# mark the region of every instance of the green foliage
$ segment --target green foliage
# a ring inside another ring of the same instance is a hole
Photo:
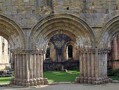
[[[114,72],[111,68],[109,71],[108,69],[108,76],[114,76]]]
[[[119,77],[117,76],[108,76],[113,80],[119,80]]]
[[[111,69],[109,70],[108,71],[108,76],[115,76],[119,77],[119,69],[114,69],[116,70]]]
[[[47,48],[46,54],[46,58],[49,58],[50,56],[50,48]]]

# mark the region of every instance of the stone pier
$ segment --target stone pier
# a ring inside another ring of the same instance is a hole
[[[101,84],[106,83],[111,81],[107,76],[107,55],[109,51],[110,50],[102,49],[92,49],[88,50],[84,52],[80,52],[80,77],[77,77],[76,80],[77,83],[81,83],[94,84]]]
[[[48,84],[48,83],[47,79],[44,79],[43,76],[43,71],[42,73],[43,69],[42,71],[43,67],[42,69],[43,65],[43,55],[42,51],[34,50],[15,50],[14,52],[13,50],[14,60],[15,65],[14,70],[15,68],[14,78],[11,82],[12,85],[25,86],[32,86],[43,85]]]
[[[119,69],[119,36],[116,36],[112,42],[112,46],[111,44],[112,48],[112,50],[111,55],[112,53],[111,57],[112,55],[111,60],[112,61],[108,61],[112,64],[112,67],[111,65],[112,69]]]

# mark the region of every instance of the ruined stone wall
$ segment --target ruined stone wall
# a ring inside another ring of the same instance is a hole
[[[20,27],[24,29],[26,35],[28,36],[30,32],[29,31],[37,24],[39,20],[46,16],[54,13],[55,14],[72,14],[78,17],[79,17],[88,23],[91,28],[92,26],[92,28],[97,39],[96,39],[97,41],[100,35],[100,32],[105,23],[109,20],[115,16],[119,14],[119,0],[0,0],[0,14],[2,14],[6,16],[17,23]]]
[[[101,34],[100,31],[101,33],[102,28],[106,23],[108,21],[119,14],[119,0],[0,0],[0,14],[7,16],[9,18],[19,25],[24,31],[26,35],[26,39],[28,40],[28,38],[32,29],[42,18],[51,14],[72,14],[82,19],[91,27],[92,27],[94,33],[96,38],[96,41],[97,43]]]
[[[119,0],[53,0],[54,9],[55,13],[70,13],[78,16],[79,17],[83,18],[85,20],[93,27],[102,26],[105,21],[109,19],[118,14],[119,6],[118,7],[119,1]]]
[[[24,28],[26,27],[30,27],[34,24],[32,23],[36,23],[36,18],[34,13],[33,15],[33,10],[35,10],[35,0],[0,0],[0,6],[1,14],[5,15],[13,20],[22,27]]]
[[[119,14],[119,0],[0,0],[0,15],[1,13],[0,22],[0,34],[4,37],[6,36],[7,38],[14,50],[12,51],[13,55],[15,72],[14,74],[15,78],[11,83],[11,84],[24,86],[34,86],[47,84],[47,80],[43,78],[43,68],[44,52],[45,46],[48,42],[49,38],[56,34],[58,30],[63,32],[64,34],[68,34],[75,41],[76,41],[78,47],[80,46],[84,49],[78,48],[80,52],[81,51],[83,51],[79,54],[81,55],[80,59],[81,65],[80,63],[81,78],[77,78],[76,81],[82,83],[89,83],[98,84],[102,83],[109,82],[109,80],[107,76],[107,55],[109,51],[106,46],[106,44],[112,35],[118,32],[119,30],[118,23],[113,23],[114,22],[119,20],[119,16],[118,18],[112,20],[112,22],[108,22],[108,25],[104,26],[106,22]],[[9,18],[7,18],[3,16],[7,16]],[[43,18],[47,16],[50,16],[46,18]],[[108,31],[105,27],[108,27]],[[102,31],[100,30],[104,30],[104,32],[100,32]],[[93,49],[88,49],[92,47]],[[59,14],[60,15],[55,15],[55,14]],[[95,44],[99,44],[100,45],[95,45]],[[24,33],[22,31],[23,29]],[[31,35],[30,33],[31,30]],[[39,71],[41,72],[36,72]],[[101,36],[102,33],[102,37]]]
[[[42,16],[48,15],[52,13],[53,12],[57,14],[62,13],[68,13],[73,14],[83,19],[89,24],[93,27],[101,27],[105,22],[106,21],[114,16],[118,14],[119,8],[119,0],[0,0],[0,14],[6,15],[7,16],[13,20],[21,26],[21,27],[26,28],[30,28],[34,26],[39,20]]]

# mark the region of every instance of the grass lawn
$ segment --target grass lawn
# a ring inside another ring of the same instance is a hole
[[[79,74],[79,71],[74,71],[68,70],[67,72],[63,71],[50,71],[44,72],[44,78],[48,78],[49,85],[50,84],[56,82],[74,82],[75,79],[78,75],[79,77],[80,72]],[[11,77],[0,77],[0,84],[7,84],[11,82],[9,81],[13,78]],[[111,76],[109,77],[112,78],[114,80],[119,80],[119,77]]]
[[[79,71],[70,71],[72,70],[66,72],[64,71],[50,71],[44,72],[44,78],[48,78],[49,85],[50,84],[54,82],[74,82],[75,79],[78,75],[79,77]],[[11,82],[9,81],[13,78],[11,77],[0,77],[0,84],[7,84]]]
[[[13,78],[11,77],[0,77],[0,84],[7,84],[11,82],[9,81]]]
[[[76,77],[79,76],[79,71],[72,71],[70,70],[66,72],[64,71],[50,71],[44,72],[44,77],[49,79],[48,80],[48,81],[50,84],[54,82],[74,82]]]

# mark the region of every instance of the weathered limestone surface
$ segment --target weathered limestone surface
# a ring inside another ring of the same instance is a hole
[[[38,22],[41,17],[42,19],[42,15],[49,15],[53,8],[53,12],[56,13],[68,13],[73,14],[77,16],[82,18],[82,19],[86,20],[87,23],[94,27],[94,26],[97,27],[102,26],[105,22],[106,21],[112,17],[118,14],[118,7],[119,1],[117,0],[97,0],[99,1],[91,0],[1,0],[0,3],[0,13],[5,15],[12,19],[17,23],[24,28],[31,28]]]
[[[113,69],[118,69],[119,67],[119,36],[118,36],[116,37],[115,37],[111,44],[112,44],[111,47],[112,45],[111,49],[112,47],[111,55],[111,59],[109,61]]]
[[[1,0],[0,3],[0,13],[8,17],[14,21],[18,24],[23,28],[33,28],[33,26],[40,20],[38,19],[42,19],[42,17],[49,15],[53,12],[55,14],[63,14],[61,13],[68,14],[72,14],[77,16],[78,17],[79,17],[88,23],[91,27],[95,27],[94,30],[95,33],[98,38],[100,34],[99,32],[101,28],[99,30],[99,27],[102,27],[105,23],[106,22],[110,19],[117,15],[118,15],[119,11],[119,6],[118,8],[119,0],[84,0]],[[30,31],[29,29],[28,33]]]
[[[42,73],[43,75],[43,55],[42,51],[32,50],[14,50],[16,51],[12,51],[14,55],[14,58],[13,56],[15,63],[15,69],[14,73],[15,71],[14,76],[16,77],[12,80],[11,84],[15,85],[24,86],[32,86],[43,85],[48,84],[48,83],[47,79],[44,79]]]
[[[11,83],[16,85],[29,86],[34,86],[38,85],[45,84],[47,83],[47,79],[43,79],[43,61],[48,42],[49,42],[50,38],[60,32],[69,36],[76,45],[76,46],[75,50],[77,47],[81,47],[79,52],[75,52],[74,54],[79,54],[77,55],[81,56],[79,59],[81,63],[80,68],[81,73],[81,77],[77,78],[77,82],[84,83],[95,83],[95,84],[99,83],[108,82],[109,80],[107,76],[107,63],[106,63],[108,59],[107,57],[108,51],[104,50],[110,48],[110,43],[113,37],[116,37],[119,31],[119,15],[118,17],[119,11],[119,0],[0,0],[0,35],[7,39],[10,45],[10,50],[14,52],[11,52],[15,62],[15,77],[13,81]],[[38,51],[43,51],[43,53],[42,53]],[[52,57],[53,59],[57,57]],[[91,49],[93,48],[94,50]],[[78,57],[73,57],[76,58]]]
[[[106,83],[111,81],[107,76],[107,60],[106,62],[107,58],[107,54],[109,53],[109,50],[101,49],[90,49],[84,52],[80,53],[80,57],[79,55],[80,59],[80,77],[78,77],[76,78],[76,82],[82,83],[97,84]]]

